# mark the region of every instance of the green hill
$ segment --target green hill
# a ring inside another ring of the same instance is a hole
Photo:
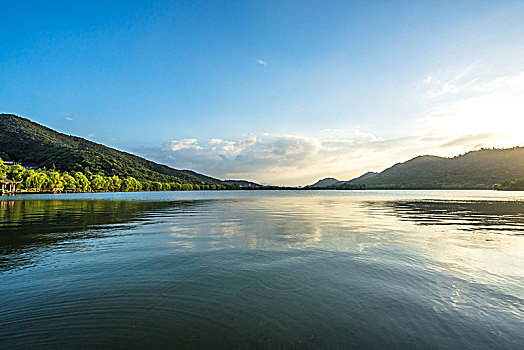
[[[223,181],[191,171],[174,169],[170,167],[153,162],[132,154],[114,149],[79,137],[63,134],[24,118],[10,114],[0,114],[0,157],[5,160],[10,160],[29,166],[50,168],[54,167],[58,170],[71,172],[78,171],[83,171],[87,168],[94,173],[102,173],[107,176],[133,177],[139,180],[199,184],[203,182],[210,184],[223,184]]]
[[[313,189],[333,187],[334,187],[344,183],[344,182],[334,178],[330,177],[329,178],[325,178],[320,180],[313,184],[306,186],[304,188]]]
[[[416,189],[444,189],[448,188],[467,189],[485,189],[509,179],[524,177],[524,147],[517,147],[509,149],[483,149],[471,152],[451,158],[431,156],[420,156],[403,163],[399,163],[381,172],[370,177],[358,178],[349,181],[348,183],[359,184],[366,184],[367,188]]]

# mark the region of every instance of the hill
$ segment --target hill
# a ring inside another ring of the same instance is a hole
[[[0,114],[0,157],[29,166],[50,168],[54,167],[58,170],[71,172],[78,171],[83,171],[87,168],[93,173],[101,173],[107,176],[133,177],[139,180],[200,184],[204,182],[208,184],[225,184],[223,181],[188,170],[179,170],[153,162],[138,156],[111,148],[79,137],[63,134],[24,118],[10,114]]]
[[[324,188],[333,187],[345,183],[342,181],[338,180],[334,178],[324,178],[311,185],[306,186],[305,188]]]
[[[356,178],[349,181],[345,181],[345,183],[363,183],[364,180],[367,180],[377,175],[379,173],[375,172],[373,172],[369,171],[371,172],[366,172],[366,173]]]
[[[362,177],[351,180],[347,183],[356,184],[366,184],[367,188],[416,189],[485,189],[509,179],[524,177],[524,147],[517,147],[509,149],[484,149],[469,152],[465,154],[450,158],[431,156],[419,156],[403,163],[399,163],[381,172],[370,177]]]
[[[341,188],[348,189],[353,188],[352,184],[361,184],[356,180],[362,180],[370,178],[378,174],[374,172],[367,172],[359,177],[349,181],[343,181],[333,178],[326,178],[322,179],[311,185],[305,186],[304,188],[309,189],[313,188],[314,189],[319,189],[323,188],[328,189]]]

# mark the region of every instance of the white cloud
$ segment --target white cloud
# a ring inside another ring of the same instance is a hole
[[[164,145],[164,149],[171,151],[178,151],[186,149],[201,149],[203,148],[198,145],[198,140],[194,138],[188,138],[184,139],[178,140],[173,140]]]
[[[303,185],[312,183],[323,177],[332,176],[342,180],[350,179],[369,171],[380,171],[398,162],[406,161],[415,156],[429,154],[444,156],[452,156],[482,147],[510,147],[524,143],[524,72],[492,77],[469,66],[461,70],[444,74],[429,73],[422,81],[424,89],[421,98],[427,108],[418,115],[412,116],[410,125],[391,126],[396,132],[390,133],[398,137],[385,138],[367,130],[355,129],[328,128],[321,130],[314,136],[309,135],[282,133],[260,133],[235,140],[219,138],[200,140],[193,138],[170,141],[161,147],[136,150],[142,155],[178,168],[186,168],[224,179],[228,178],[245,179],[267,184],[290,185]]]
[[[465,144],[479,143],[486,135],[471,135],[463,140],[457,140],[451,137],[432,137],[428,135],[417,137],[406,137],[386,140],[370,133],[356,129],[347,131],[340,130],[324,131],[321,137],[313,137],[302,135],[275,135],[265,134],[263,139],[253,135],[239,140],[227,140],[216,138],[201,142],[195,139],[173,140],[158,148],[141,149],[136,151],[151,159],[162,162],[177,168],[187,168],[224,179],[228,178],[245,179],[268,184],[291,185],[305,185],[327,176],[333,176],[342,179],[350,179],[370,170],[377,171],[420,154],[435,153],[430,151],[437,150],[446,155],[458,153]]]
[[[90,138],[95,136],[95,134],[94,133],[91,133],[87,134],[87,138],[88,136]]]
[[[267,66],[267,62],[263,60],[259,59],[256,60],[256,61],[259,65],[266,66]]]
[[[69,121],[73,121],[75,119],[72,117],[65,117],[65,119]]]
[[[252,135],[242,140],[234,141],[228,141],[216,138],[210,139],[207,143],[211,146],[211,150],[224,153],[233,154],[238,154],[247,148],[255,145],[262,140]]]

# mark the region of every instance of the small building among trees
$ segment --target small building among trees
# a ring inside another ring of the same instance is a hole
[[[16,184],[21,183],[21,181],[16,181],[5,178],[4,179],[0,179],[0,192],[1,194],[5,194],[14,193],[16,189]]]

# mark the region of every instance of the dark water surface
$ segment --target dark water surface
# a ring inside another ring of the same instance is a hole
[[[16,196],[0,198],[0,349],[39,348],[301,348],[424,348],[524,349],[524,193],[499,193],[487,191],[299,191],[237,192],[219,191]]]

